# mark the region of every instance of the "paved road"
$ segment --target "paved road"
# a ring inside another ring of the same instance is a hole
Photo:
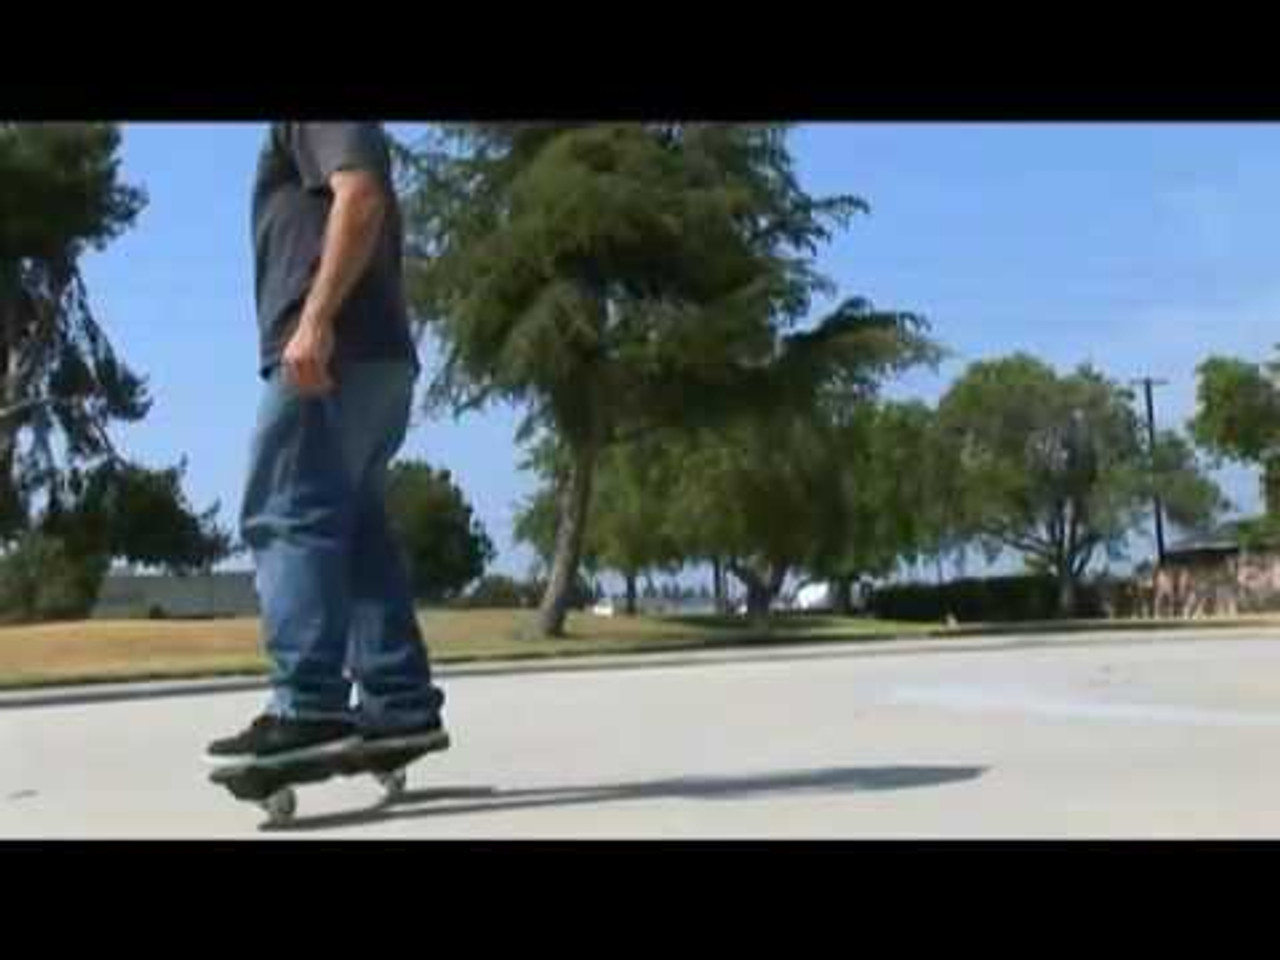
[[[696,657],[644,668],[458,675],[447,680],[455,749],[414,768],[408,801],[389,809],[377,809],[378,790],[367,778],[303,789],[297,826],[288,832],[258,832],[259,812],[206,783],[199,755],[207,738],[241,726],[262,701],[258,692],[240,690],[155,698],[0,708],[0,837],[263,837],[705,838],[1276,837],[1280,827],[1280,634],[1230,634],[1055,643],[1008,637],[955,649],[809,649],[764,657]]]

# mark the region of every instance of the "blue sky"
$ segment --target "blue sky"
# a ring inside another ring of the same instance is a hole
[[[816,193],[852,192],[873,207],[823,253],[822,264],[844,292],[866,295],[880,305],[917,310],[931,319],[934,335],[957,354],[937,375],[919,372],[894,385],[893,394],[934,400],[966,362],[1026,349],[1065,369],[1088,359],[1118,379],[1151,374],[1171,382],[1156,394],[1160,425],[1181,426],[1194,410],[1194,366],[1210,352],[1261,358],[1280,340],[1280,253],[1274,233],[1280,214],[1280,126],[1208,124],[824,124],[799,127],[792,141],[804,184]],[[123,175],[148,190],[149,204],[134,229],[85,264],[91,296],[119,351],[150,379],[155,405],[144,423],[117,432],[123,449],[154,465],[189,460],[188,488],[198,506],[221,499],[226,522],[234,518],[258,393],[247,204],[263,124],[126,124]],[[510,542],[511,508],[530,488],[512,440],[516,413],[502,410],[458,420],[420,421],[403,453],[451,468],[499,547],[499,570],[522,574],[531,558]],[[1257,509],[1255,473],[1230,467],[1218,476],[1242,511]],[[411,134],[415,125],[393,124],[393,131]]]

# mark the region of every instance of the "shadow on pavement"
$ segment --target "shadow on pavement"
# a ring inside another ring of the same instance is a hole
[[[667,799],[708,800],[745,798],[780,793],[809,792],[865,792],[934,787],[978,779],[988,768],[967,766],[891,766],[833,768],[731,777],[691,777],[609,785],[596,785],[504,791],[491,787],[454,787],[409,791],[392,804],[385,804],[361,811],[310,818],[301,818],[281,830],[291,831],[321,830],[397,820],[609,803],[636,800]],[[447,800],[480,801],[442,806],[433,805]]]

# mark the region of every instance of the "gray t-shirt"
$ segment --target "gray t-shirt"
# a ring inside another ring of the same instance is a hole
[[[319,265],[326,224],[333,198],[327,182],[334,172],[353,169],[370,170],[386,186],[389,202],[380,240],[367,269],[342,306],[335,322],[335,360],[417,360],[404,300],[402,220],[392,181],[390,155],[385,133],[377,123],[273,123],[260,155],[252,201],[252,216],[261,370],[264,375],[277,364],[293,331]]]

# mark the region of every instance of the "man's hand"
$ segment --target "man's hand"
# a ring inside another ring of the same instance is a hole
[[[331,325],[308,318],[305,313],[283,352],[282,361],[287,379],[304,394],[321,395],[332,389],[333,383],[329,367],[334,351],[334,335]]]

